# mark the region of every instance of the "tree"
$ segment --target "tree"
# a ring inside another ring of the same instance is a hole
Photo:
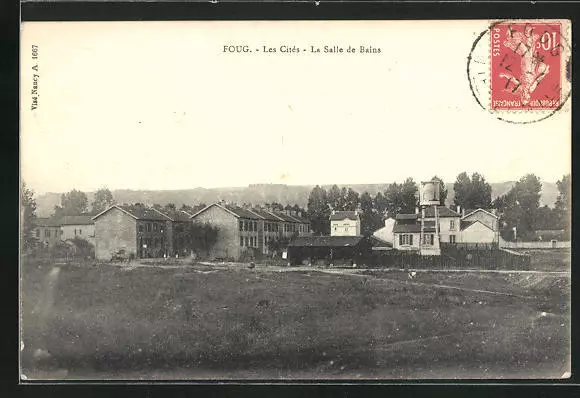
[[[491,196],[492,190],[490,185],[480,173],[472,173],[471,179],[466,172],[463,172],[458,175],[455,183],[454,184],[454,193],[455,191],[454,203],[456,206],[460,206],[465,209],[472,209],[481,208],[485,209],[491,207]]]
[[[344,206],[342,210],[346,210],[353,211],[358,209],[359,205],[360,198],[358,192],[354,191],[351,187],[346,192],[346,194],[344,198]],[[372,204],[372,200],[371,198],[371,202]]]
[[[208,256],[210,251],[213,246],[217,241],[219,230],[217,226],[207,223],[193,222],[190,227],[190,232],[191,240],[193,248],[205,252]]]
[[[374,207],[378,213],[382,216],[386,215],[387,207],[387,201],[384,195],[380,192],[378,192],[375,197],[374,200]],[[361,200],[362,202],[362,198],[361,196]]]
[[[317,185],[317,186],[313,188],[309,196],[307,208],[307,216],[310,221],[313,232],[320,235],[330,235],[330,228],[329,215],[330,217],[329,199],[326,190]]]
[[[67,193],[61,195],[61,205],[54,208],[54,213],[53,217],[58,218],[65,216],[70,216],[81,215],[86,213],[88,209],[88,200],[86,194],[80,191],[74,189]]]
[[[401,187],[401,212],[406,213],[412,213],[417,205],[418,186],[417,185],[412,178],[407,178],[404,182]]]
[[[94,195],[94,199],[91,205],[93,214],[98,214],[105,210],[115,203],[113,196],[111,192],[108,188],[104,187],[96,191]]]
[[[342,194],[340,189],[337,185],[333,185],[329,190],[327,194],[327,202],[331,209],[334,210],[341,210],[342,200]]]
[[[440,204],[444,206],[448,195],[448,190],[444,183],[443,179],[437,176],[433,176],[432,180],[439,181],[439,192]]]
[[[507,194],[502,197],[496,199],[493,204],[497,206],[500,213],[500,221],[501,225],[500,232],[503,238],[507,240],[512,240],[516,238],[523,240],[530,240],[534,239],[535,231],[538,227],[539,213],[539,204],[542,185],[538,177],[533,174],[528,174],[517,181]],[[514,227],[516,231],[514,234]]]
[[[34,196],[34,192],[26,186],[24,180],[21,185],[21,229],[22,245],[24,249],[29,250],[35,246],[36,241],[34,234],[36,215],[36,202]]]
[[[396,182],[389,185],[386,190],[384,194],[385,206],[385,210],[389,218],[390,217],[394,217],[401,212],[403,206],[402,191],[402,185],[396,183]]]
[[[557,218],[559,227],[563,229],[568,233],[570,231],[571,223],[570,217],[571,215],[571,197],[570,193],[571,187],[571,175],[566,173],[561,180],[557,181],[557,186],[559,194],[556,200],[555,205],[554,211]]]
[[[361,233],[366,236],[370,235],[376,230],[381,227],[382,223],[382,214],[378,212],[375,207],[373,199],[368,192],[364,192],[360,198],[361,220]]]

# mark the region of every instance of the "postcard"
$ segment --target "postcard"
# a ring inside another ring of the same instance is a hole
[[[21,147],[20,381],[79,380],[289,381],[293,380],[376,381],[442,379],[565,379],[571,376],[570,252],[571,176],[571,25],[569,20],[485,20],[406,21],[240,21],[106,22],[23,22],[21,29]]]

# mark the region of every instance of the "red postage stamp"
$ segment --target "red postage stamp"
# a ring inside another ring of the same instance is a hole
[[[491,59],[491,110],[547,110],[560,108],[562,97],[562,61],[561,56],[563,48],[561,33],[562,27],[559,22],[501,22],[491,27],[490,55]]]

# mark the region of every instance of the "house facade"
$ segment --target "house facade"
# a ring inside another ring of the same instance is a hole
[[[359,216],[358,211],[335,211],[333,210],[330,216],[331,232],[331,236],[361,236],[361,221]]]
[[[167,250],[166,230],[167,226],[167,218],[155,210],[142,205],[114,205],[92,218],[95,223],[95,255],[98,260],[109,260],[120,250],[124,250],[129,255],[139,258],[163,257]]]
[[[64,216],[59,220],[61,228],[61,239],[62,241],[77,239],[83,239],[95,246],[95,225],[91,216],[83,215],[78,216]]]
[[[251,252],[259,247],[258,230],[259,224],[262,219],[254,213],[239,207],[219,203],[215,203],[208,206],[191,216],[191,222],[208,223],[218,228],[217,239],[215,243],[209,250],[208,254],[210,258],[232,259],[237,260],[241,258],[243,254]]]
[[[438,222],[438,229],[439,239],[441,243],[456,243],[461,241],[461,232],[460,228],[461,214],[441,205],[437,206],[427,206],[420,214],[425,220],[433,223]],[[436,210],[438,214],[434,214]]]
[[[191,217],[191,221],[210,224],[218,227],[218,238],[215,244],[210,250],[209,256],[215,258],[232,258],[238,261],[241,257],[269,253],[268,244],[275,240],[292,238],[301,234],[300,230],[305,234],[310,231],[310,223],[296,216],[281,212],[259,208],[242,207],[220,203],[214,203],[199,211]]]
[[[416,213],[414,214],[400,214],[396,215],[395,222],[393,229],[393,248],[399,250],[407,250],[416,251],[420,250],[422,246],[435,246],[438,243],[435,237],[436,231],[434,220],[423,220],[423,245],[421,243],[421,235],[422,223],[421,216]]]
[[[50,248],[57,244],[61,239],[62,231],[60,221],[52,218],[36,218],[35,223],[34,236],[37,240],[38,244],[42,247],[46,248]]]
[[[464,211],[461,219],[462,225],[461,242],[466,243],[499,243],[499,219],[494,210],[486,210],[481,208],[472,210]]]
[[[482,243],[489,244],[499,242],[499,227],[498,218],[493,211],[481,209],[472,210],[466,213],[459,208],[455,211],[444,206],[426,206],[421,210],[417,209],[415,214],[397,214],[393,228],[393,243],[395,249],[404,250],[416,250],[433,248],[432,252],[435,253],[435,248],[441,243]],[[422,224],[423,228],[423,240],[421,240],[421,234]]]
[[[162,212],[161,210],[153,209],[166,219],[166,239],[165,254],[170,257],[181,256],[185,256],[190,255],[193,249],[193,243],[191,237],[190,228],[192,223],[191,218],[192,215],[183,210],[167,211]]]

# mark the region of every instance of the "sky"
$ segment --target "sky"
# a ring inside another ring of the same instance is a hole
[[[471,94],[466,73],[467,57],[476,37],[486,28],[487,21],[435,22],[392,21],[334,22],[25,22],[22,28],[21,123],[21,176],[35,192],[93,191],[105,185],[111,189],[186,189],[200,187],[244,186],[257,183],[282,183],[291,185],[386,183],[413,177],[417,182],[437,175],[451,183],[461,171],[480,172],[491,182],[511,181],[533,172],[545,181],[554,182],[570,171],[571,112],[569,107],[542,122],[523,125],[503,122],[479,107]],[[279,53],[281,44],[301,48],[332,46],[381,48],[381,54]],[[33,73],[38,73],[38,109],[30,110]],[[253,53],[226,53],[222,48],[227,45],[248,45]],[[264,46],[277,48],[275,55],[256,51]],[[32,60],[28,48],[38,45],[38,59]],[[37,63],[39,72],[30,69]]]

